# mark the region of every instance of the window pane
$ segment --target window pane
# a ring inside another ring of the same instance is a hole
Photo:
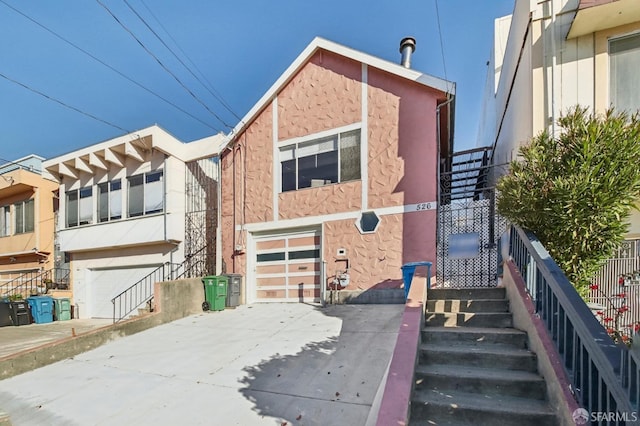
[[[314,187],[337,182],[338,178],[338,151],[332,151],[324,153],[301,158],[298,159],[298,188]]]
[[[342,182],[359,179],[361,178],[360,155],[360,130],[344,133],[340,136],[340,178]]]
[[[625,37],[610,41],[610,100],[613,106],[619,110],[635,111],[640,108],[640,80],[637,76],[637,70],[640,69],[640,35]]]
[[[275,253],[271,253],[259,254],[257,256],[257,262],[263,262],[280,261],[285,260],[285,253],[283,252],[279,252]]]
[[[296,163],[296,159],[281,162],[282,174],[282,191],[288,191],[296,189],[296,169],[295,171]]]
[[[92,208],[93,210],[92,199],[92,188],[90,187],[88,188],[83,188],[79,190],[79,224],[89,224],[93,222],[93,215]]]
[[[10,235],[10,223],[11,225],[10,216],[10,206],[4,206],[0,208],[0,236],[6,236]]]
[[[108,183],[98,184],[98,218],[99,222],[103,222],[108,221],[109,217],[109,195],[108,191],[109,185]]]
[[[15,213],[15,230],[16,234],[23,233],[24,231],[24,210],[22,202],[14,205]]]
[[[25,203],[24,232],[33,232],[34,230],[35,219],[34,214],[34,206],[35,204],[33,199],[26,202]]]
[[[337,137],[333,136],[325,139],[302,143],[298,144],[297,157],[305,157],[310,155],[333,151],[337,149]]]
[[[109,202],[109,215],[111,220],[118,219],[122,218],[122,198],[121,183],[120,179],[112,181],[110,185]]]
[[[155,172],[146,176],[146,183],[144,191],[145,206],[145,214],[161,212],[163,209],[163,193],[162,172]]]
[[[143,184],[143,176],[141,175],[129,177],[128,205],[128,209],[129,217],[139,216],[143,214],[144,199]]]
[[[289,252],[289,259],[291,260],[304,259],[308,259],[319,258],[320,254],[318,249],[313,250],[293,251]]]
[[[67,227],[72,227],[78,225],[78,191],[71,191],[66,194],[66,217]]]

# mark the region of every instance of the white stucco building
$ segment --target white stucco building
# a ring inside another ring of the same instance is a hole
[[[184,144],[156,125],[47,160],[43,164],[45,171],[60,183],[57,231],[57,248],[70,262],[73,302],[81,318],[111,318],[113,314],[112,298],[167,262],[177,265],[207,244],[215,244],[215,215],[209,212],[217,209],[216,189],[217,163],[212,159],[222,137],[218,135]],[[210,224],[191,224],[193,211]],[[206,233],[199,241],[190,234],[193,228]]]

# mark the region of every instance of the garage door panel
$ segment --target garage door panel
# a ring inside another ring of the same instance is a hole
[[[260,265],[256,267],[256,272],[258,275],[265,274],[280,274],[284,275],[286,271],[286,264],[280,264],[276,265]]]
[[[89,315],[94,318],[113,318],[113,306],[111,299],[157,269],[160,265],[151,266],[113,269],[92,269],[90,275],[90,281],[88,284],[90,295]]]
[[[259,299],[283,299],[287,297],[286,294],[286,290],[257,290],[257,295]]]
[[[312,273],[320,271],[320,262],[304,262],[302,263],[289,263],[287,269],[288,273],[300,273],[307,272]]]
[[[317,231],[297,234],[273,236],[267,236],[256,241],[256,296],[259,300],[268,301],[290,301],[317,300],[320,295],[320,273],[321,269],[320,256],[320,236]]]

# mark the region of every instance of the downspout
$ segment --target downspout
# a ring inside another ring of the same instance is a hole
[[[556,13],[555,9],[554,0],[550,0],[551,14],[551,52],[552,56],[551,69],[551,133],[552,137],[555,137],[556,129],[556,117],[555,94],[556,66],[557,57],[556,54]]]
[[[163,164],[163,200],[164,198],[163,207],[163,229],[164,239],[165,243],[169,243],[168,238],[167,213],[168,196],[167,191],[167,157],[168,156],[164,155]],[[170,264],[173,264],[173,250],[170,250]]]
[[[218,178],[216,187],[217,199],[216,228],[216,262],[215,271],[216,275],[220,275],[223,273],[222,268],[222,259],[221,222],[221,213],[222,205],[221,201],[222,195],[221,191],[222,175],[222,159],[220,153],[218,156],[217,168],[217,172]]]
[[[232,181],[233,205],[233,214],[232,229],[233,235],[232,258],[232,272],[236,274],[236,254],[235,250],[236,244],[236,163],[235,159],[236,155],[236,150],[234,145],[232,148],[233,155],[232,160],[233,167],[232,168],[233,177]]]

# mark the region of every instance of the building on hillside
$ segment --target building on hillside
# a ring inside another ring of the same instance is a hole
[[[32,292],[45,292],[51,272],[56,266],[54,251],[54,211],[57,204],[57,194],[58,184],[42,176],[42,158],[35,154],[0,165],[0,297],[19,293],[26,297]],[[32,287],[27,281],[37,277]]]
[[[198,264],[200,274],[214,273],[217,206],[217,162],[213,158],[222,136],[218,135],[184,144],[156,125],[47,160],[43,164],[45,171],[60,183],[60,200],[58,230],[59,249],[70,262],[73,302],[79,317],[111,318],[115,314],[117,319],[128,314],[151,297],[152,282],[179,275],[187,267]],[[137,289],[126,296],[136,301],[111,300],[136,283],[146,289]],[[151,274],[147,284],[139,281]]]
[[[401,266],[408,262],[428,260],[435,264],[439,160],[451,153],[455,84],[409,69],[410,55],[415,47],[415,40],[408,38],[402,41],[403,65],[387,61],[317,37],[304,50],[241,121],[220,146],[221,190],[222,261],[225,272],[245,276],[242,300],[246,303],[265,301],[319,301],[327,287],[364,300],[381,300],[390,293],[403,295],[402,291],[373,291],[400,288],[402,284]]]
[[[507,164],[518,157],[518,148],[543,131],[557,134],[557,119],[575,105],[588,107],[591,112],[602,113],[611,107],[632,112],[640,110],[640,80],[637,75],[640,64],[640,2],[633,0],[552,0],[542,1],[516,0],[513,14],[495,21],[495,42],[484,101],[484,117],[488,118],[480,132],[479,144],[493,147],[494,180],[508,169]],[[609,295],[625,294],[634,299],[635,322],[640,320],[640,286],[633,286],[621,293],[618,281],[619,275],[640,270],[640,212],[634,211],[629,221],[627,240],[617,254],[595,279]]]

